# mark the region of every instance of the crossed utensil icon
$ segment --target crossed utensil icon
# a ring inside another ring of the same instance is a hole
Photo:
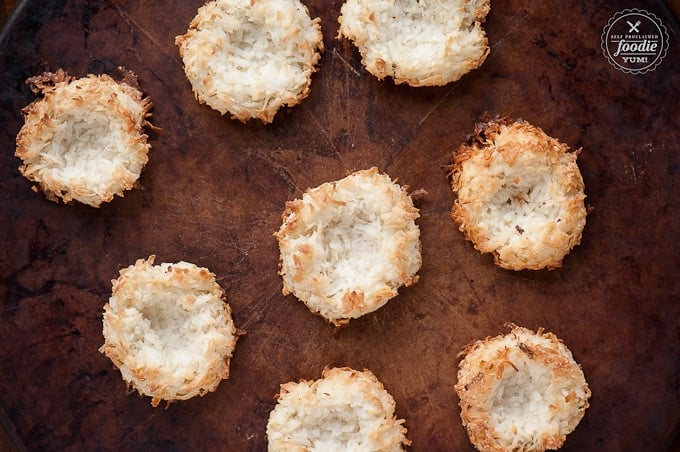
[[[635,24],[633,24],[629,21],[626,21],[629,26],[630,26],[629,33],[636,32],[640,33],[638,27],[641,23],[642,22],[638,20]]]

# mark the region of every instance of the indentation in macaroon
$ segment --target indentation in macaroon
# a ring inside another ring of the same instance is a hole
[[[514,355],[512,360],[503,365],[502,375],[490,397],[491,406],[489,407],[490,419],[494,429],[504,435],[514,436],[520,431],[532,436],[538,434],[541,422],[550,422],[551,416],[549,407],[551,403],[549,395],[552,375],[549,369],[530,362],[530,358]]]

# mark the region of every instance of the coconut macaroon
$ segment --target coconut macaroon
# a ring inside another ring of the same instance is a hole
[[[252,118],[258,118],[264,123],[272,122],[277,111],[284,105],[295,106],[310,94],[311,74],[315,72],[323,45],[319,18],[311,20],[307,8],[298,0],[213,0],[200,7],[186,34],[176,37],[185,72],[197,99],[223,114],[230,113],[232,118],[245,122]]]
[[[397,419],[394,413],[396,406],[394,399],[384,388],[381,382],[369,370],[359,371],[348,368],[326,368],[321,379],[313,381],[290,382],[281,385],[277,404],[270,414],[267,426],[268,448],[269,452],[282,451],[296,451],[325,452],[358,450],[382,452],[401,451],[411,442],[406,438],[405,420]]]
[[[362,56],[362,63],[371,74],[381,80],[389,76],[398,84],[405,83],[414,86],[444,85],[457,80],[483,63],[489,52],[488,41],[482,25],[490,9],[489,0],[439,0],[435,1],[413,0],[346,0],[341,9],[339,34],[353,41]]]
[[[104,344],[100,349],[119,369],[125,382],[141,394],[151,397],[153,406],[157,406],[162,399],[168,402],[187,399],[214,391],[222,380],[228,378],[230,360],[237,341],[237,333],[232,319],[230,306],[225,302],[225,293],[215,280],[215,275],[206,269],[187,262],[154,264],[155,256],[150,256],[148,260],[140,259],[133,265],[121,270],[118,278],[112,281],[113,291],[108,303],[104,306],[103,321]]]
[[[287,203],[282,216],[283,222],[276,235],[280,249],[280,273],[283,279],[283,295],[292,293],[306,304],[312,312],[317,313],[336,325],[346,324],[350,319],[375,311],[394,297],[401,286],[409,286],[418,282],[417,272],[421,266],[420,231],[415,222],[419,214],[406,190],[391,180],[388,175],[379,173],[376,168],[356,172],[340,180],[326,183],[305,192],[301,198]]]
[[[510,333],[474,342],[463,349],[455,389],[460,399],[461,417],[471,442],[479,451],[542,451],[561,447],[567,435],[573,431],[583,417],[591,394],[580,366],[575,362],[569,349],[553,334],[540,329],[536,332],[507,323]]]
[[[95,207],[112,200],[115,195],[123,196],[124,191],[133,188],[148,160],[149,145],[143,128],[150,125],[147,120],[152,103],[139,89],[134,74],[128,71],[120,82],[105,74],[88,76],[77,79],[58,69],[57,73],[47,73],[27,80],[35,93],[41,96],[23,109],[25,122],[16,139],[16,154],[23,162],[19,172],[38,185],[33,190],[41,189],[51,201],[68,203],[73,200]]]
[[[520,120],[512,122],[499,119],[478,125],[473,136],[453,153],[452,188],[457,197],[451,214],[460,229],[479,251],[493,254],[497,265],[512,270],[554,268],[561,267],[564,256],[580,242],[586,221],[584,183],[576,161],[580,150],[570,152],[568,146],[547,135],[539,128]]]

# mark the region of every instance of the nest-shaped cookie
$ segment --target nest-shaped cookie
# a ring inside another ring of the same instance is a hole
[[[479,451],[543,451],[561,447],[569,433],[573,431],[584,416],[591,393],[581,369],[564,343],[553,334],[540,329],[536,332],[508,323],[509,333],[469,344],[463,351],[455,389],[460,399],[461,417],[472,443]]]
[[[569,152],[568,146],[545,134],[541,129],[520,120],[513,122],[497,120],[478,125],[474,135],[453,153],[452,188],[457,197],[451,214],[460,229],[479,251],[493,254],[497,265],[512,270],[554,268],[561,266],[564,257],[580,242],[586,221],[584,183],[576,160],[580,150]]]
[[[327,452],[332,451],[370,451],[393,452],[402,451],[410,442],[406,437],[407,430],[402,419],[397,419],[395,413],[396,404],[393,398],[384,388],[381,382],[369,370],[359,371],[348,368],[326,368],[321,379],[313,381],[290,382],[281,385],[277,404],[270,414],[267,426],[268,448],[270,452],[291,451]]]
[[[121,270],[118,278],[112,281],[113,289],[108,303],[104,306],[103,323],[104,345],[99,349],[118,367],[125,382],[141,394],[151,397],[153,406],[157,406],[162,399],[168,402],[187,399],[214,391],[222,380],[228,378],[230,360],[237,341],[237,334],[231,315],[231,309],[225,301],[225,293],[215,280],[215,275],[206,269],[187,262],[154,264],[155,255],[146,260],[140,259],[133,265]]]
[[[417,282],[417,272],[421,266],[420,231],[415,221],[419,214],[405,188],[393,182],[388,175],[379,173],[376,168],[356,172],[340,180],[326,183],[305,192],[301,198],[287,203],[282,216],[283,222],[277,234],[280,250],[280,273],[283,279],[283,294],[292,293],[306,304],[311,311],[319,314],[334,324],[339,325],[378,309],[394,297],[401,286],[409,286]]]
[[[120,82],[105,74],[87,76],[76,80],[62,70],[27,79],[35,93],[43,95],[23,109],[25,122],[16,139],[16,155],[24,162],[19,171],[27,178],[36,183],[48,199],[57,202],[61,199],[65,203],[75,200],[97,208],[104,202],[110,202],[115,195],[123,196],[123,191],[132,189],[148,159],[149,144],[143,128],[150,125],[147,121],[152,103],[138,88],[135,75],[128,71]]]
[[[312,76],[324,45],[318,17],[312,20],[306,7],[298,0],[213,0],[200,7],[186,34],[176,37],[185,72],[197,99],[223,114],[230,113],[232,118],[245,122],[252,118],[258,118],[264,123],[272,122],[278,110],[284,105],[295,106],[309,95]]]
[[[405,83],[414,86],[428,86],[443,85],[457,80],[483,63],[489,52],[488,41],[482,25],[490,9],[489,0],[439,0],[435,1],[401,0],[346,0],[341,9],[339,35],[352,40],[362,56],[362,63],[371,74],[381,80],[389,76],[398,84]]]

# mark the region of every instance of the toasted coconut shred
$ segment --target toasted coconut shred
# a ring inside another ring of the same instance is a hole
[[[270,414],[267,426],[268,448],[269,452],[290,451],[328,452],[357,451],[393,452],[402,451],[410,442],[406,437],[407,430],[402,419],[397,419],[394,413],[397,404],[374,374],[367,370],[359,371],[348,368],[326,368],[321,379],[313,381],[290,382],[281,385],[277,404]]]
[[[539,128],[522,121],[511,122],[497,120],[479,125],[473,137],[453,152],[452,189],[457,196],[452,211],[452,217],[466,237],[481,252],[493,254],[497,265],[511,270],[554,268],[560,267],[565,256],[580,242],[586,221],[584,183],[576,161],[580,150],[569,152],[568,146],[547,135]]]
[[[306,191],[302,197],[287,204],[282,216],[283,223],[276,235],[280,249],[280,273],[283,279],[283,294],[293,294],[307,305],[311,311],[317,313],[336,325],[347,323],[351,319],[375,311],[394,297],[401,286],[409,286],[418,282],[417,272],[421,266],[420,231],[415,221],[420,215],[405,190],[375,168],[356,172],[338,181],[324,183],[320,186]]]
[[[131,81],[136,81],[134,74],[128,73],[122,82],[118,82],[106,74],[92,75],[77,79],[60,70],[55,73],[46,73],[28,80],[36,93],[42,95],[23,110],[25,122],[17,137],[16,156],[23,161],[20,171],[25,177],[36,183],[48,199],[57,202],[61,199],[65,203],[74,200],[98,208],[102,203],[111,201],[115,195],[123,196],[124,191],[133,188],[148,160],[149,145],[143,128],[150,125],[147,120],[152,103]]]
[[[188,262],[154,264],[155,255],[146,260],[140,259],[133,265],[121,270],[118,278],[112,281],[113,291],[108,303],[104,306],[103,323],[104,345],[99,349],[118,367],[125,382],[141,394],[151,397],[153,406],[157,406],[162,399],[168,402],[187,399],[214,391],[222,380],[228,378],[230,360],[237,341],[237,334],[224,293],[215,280],[215,274]]]
[[[509,333],[469,344],[463,351],[455,389],[460,399],[461,417],[472,443],[479,451],[544,451],[548,449],[558,449],[584,416],[591,393],[580,366],[574,361],[571,351],[553,334],[540,329],[536,332],[508,323]]]
[[[200,7],[186,34],[175,37],[183,61],[186,75],[198,100],[223,114],[230,113],[232,118],[245,122],[252,118],[258,118],[264,123],[272,122],[278,110],[284,105],[293,106],[298,104],[309,95],[312,75],[315,71],[323,46],[323,42],[319,18],[311,20],[307,8],[298,0],[213,0]]]
[[[457,80],[483,63],[489,52],[488,41],[482,25],[491,8],[488,0],[346,0],[341,9],[339,35],[350,39],[357,47],[362,57],[362,63],[371,74],[381,80],[391,76],[397,84],[404,83],[414,86],[430,86],[443,85]]]

